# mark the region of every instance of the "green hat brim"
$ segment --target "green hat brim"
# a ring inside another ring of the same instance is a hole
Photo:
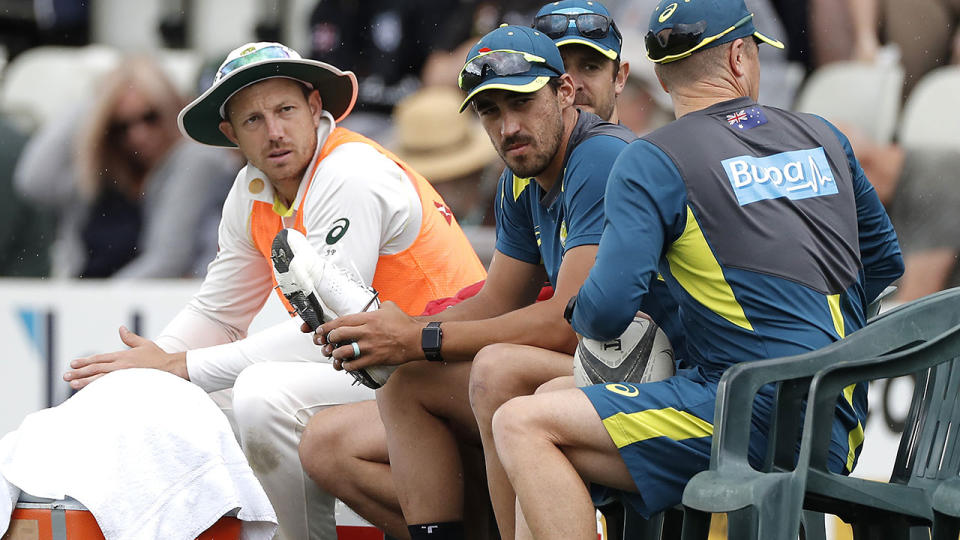
[[[357,99],[358,87],[356,77],[352,71],[343,71],[331,65],[319,61],[304,59],[274,59],[238,68],[222,78],[180,112],[178,122],[181,132],[188,137],[200,143],[213,146],[236,147],[219,129],[219,124],[223,119],[220,114],[220,108],[233,94],[249,85],[262,80],[278,77],[288,78],[306,82],[319,92],[323,109],[328,111],[338,123],[351,112]]]

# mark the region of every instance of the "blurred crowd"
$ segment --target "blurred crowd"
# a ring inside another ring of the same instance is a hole
[[[40,77],[35,83],[38,98],[59,104],[54,115],[17,103],[0,102],[0,275],[33,277],[138,278],[200,277],[215,254],[220,207],[242,163],[238,152],[186,142],[177,129],[177,112],[211,82],[210,59],[196,59],[197,69],[185,78],[181,58],[193,56],[169,21],[160,21],[157,30],[169,48],[147,56],[126,56],[117,51],[98,51],[97,74],[89,93],[53,92]],[[960,0],[746,0],[759,25],[786,43],[786,49],[761,48],[764,75],[759,101],[776,107],[808,109],[842,125],[895,223],[906,258],[907,272],[900,286],[903,301],[960,283],[954,203],[960,159],[958,139],[911,142],[896,127],[932,72],[953,74],[960,57]],[[493,251],[493,195],[502,164],[471,113],[458,114],[457,76],[467,50],[477,38],[502,23],[530,25],[543,0],[434,0],[324,0],[316,3],[308,22],[311,57],[356,72],[360,85],[357,107],[343,124],[390,147],[432,182],[446,200],[486,263]],[[620,122],[641,135],[674,119],[668,98],[657,81],[643,45],[647,15],[660,0],[606,0],[624,37],[622,59],[630,64],[628,83],[618,98]],[[0,32],[9,59],[0,76],[0,97],[10,95],[11,72],[25,69],[34,52],[55,45],[90,50],[89,13],[73,2],[49,2],[50,12],[39,12],[40,2],[12,2],[18,6],[34,5],[32,14],[17,16],[36,27],[27,40],[22,32]],[[879,85],[856,83],[851,66],[893,74],[892,97],[879,96]],[[829,80],[825,99],[813,99],[815,83],[832,69],[849,76]],[[275,24],[258,25],[259,39],[285,41]],[[877,129],[877,119],[889,114],[891,129]],[[945,113],[958,108],[955,102],[936,103]],[[871,104],[884,99],[892,105],[882,111]],[[13,22],[0,16],[0,28],[8,29]]]

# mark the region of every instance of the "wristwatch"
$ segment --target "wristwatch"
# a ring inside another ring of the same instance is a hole
[[[441,354],[442,332],[440,327],[441,323],[434,321],[427,324],[421,331],[421,342],[423,353],[427,361],[444,361]]]
[[[571,323],[571,321],[577,300],[577,295],[571,297],[566,306],[564,312],[563,316],[565,320],[569,323]]]

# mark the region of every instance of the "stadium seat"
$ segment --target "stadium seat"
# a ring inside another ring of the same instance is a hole
[[[199,53],[191,50],[171,49],[159,49],[156,53],[159,65],[169,77],[182,96],[192,99],[198,94],[198,79],[203,60]]]
[[[24,129],[32,131],[58,114],[70,109],[72,105],[88,99],[94,95],[94,88],[97,80],[117,63],[120,54],[115,50],[101,45],[79,47],[41,46],[23,52],[9,63],[0,82],[0,111],[6,111]]]
[[[960,150],[960,109],[956,105],[957,96],[960,95],[960,67],[948,66],[936,69],[930,72],[921,79],[910,94],[905,105],[898,137],[900,143],[906,147],[948,147]]]
[[[892,140],[900,111],[904,70],[898,65],[871,64],[860,62],[836,62],[821,67],[810,76],[800,92],[794,110],[817,114],[832,122],[850,124],[862,130],[879,143],[887,143]]]
[[[960,525],[960,491],[957,476],[960,465],[960,447],[956,434],[960,418],[960,310],[960,287],[927,296],[878,316],[864,328],[823,349],[791,357],[736,364],[725,373],[719,384],[710,469],[693,477],[683,493],[685,540],[705,539],[711,511],[729,513],[729,538],[796,539],[803,508],[835,514],[853,525],[855,538],[909,538],[911,525],[934,526],[935,538],[957,538],[956,527]],[[826,463],[835,404],[844,389],[857,382],[919,373],[922,382],[916,391],[890,483],[875,482],[828,473]],[[747,457],[753,401],[761,386],[776,383],[775,410],[770,423],[768,458],[761,472],[750,466]],[[810,531],[820,535],[822,521],[810,522]],[[817,513],[804,513],[806,517],[817,520]],[[807,417],[800,420],[805,406]],[[801,447],[797,454],[798,433]]]

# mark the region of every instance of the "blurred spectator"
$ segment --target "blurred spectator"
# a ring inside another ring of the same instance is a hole
[[[960,191],[956,175],[960,167],[960,152],[947,148],[907,148],[894,144],[878,144],[862,131],[844,125],[841,129],[847,134],[864,171],[887,210],[898,236],[904,257],[905,271],[899,285],[898,300],[906,302],[943,289],[960,285],[960,273],[957,258],[960,253],[960,215],[956,210],[960,205]]]
[[[400,102],[394,112],[394,141],[391,146],[398,156],[427,178],[448,205],[485,265],[489,265],[493,252],[495,240],[493,207],[498,178],[503,169],[503,165],[485,132],[472,114],[457,114],[463,95],[454,88],[435,86],[421,89]]]
[[[14,192],[13,181],[13,170],[19,156],[27,140],[27,136],[19,131],[4,116],[0,116],[0,276],[23,277],[40,277],[48,275],[50,267],[48,252],[54,232],[53,216],[37,207]]]
[[[643,57],[639,59],[634,59],[626,57],[626,46],[624,59],[630,61],[631,69],[625,86],[618,99],[619,122],[624,125],[639,136],[643,135],[660,127],[674,120],[673,112],[669,100],[669,96],[660,87],[653,69],[653,64]]]
[[[400,99],[416,90],[420,86],[419,75],[425,60],[431,51],[440,27],[449,12],[449,2],[437,0],[413,0],[402,2],[387,0],[320,0],[313,11],[310,22],[311,58],[350,69],[356,74],[359,84],[357,104],[352,114],[344,121],[343,126],[382,141],[387,136],[392,108]]]
[[[479,38],[502,24],[530,26],[536,13],[543,4],[545,0],[516,0],[509,2],[482,0],[461,0],[455,3],[446,3],[441,9],[447,13],[437,35],[433,52],[428,58],[422,72],[421,79],[424,86],[445,85],[457,88],[457,76],[464,64],[466,54]]]
[[[52,253],[53,275],[60,277],[170,278],[190,275],[199,260],[209,262],[216,253],[199,253],[199,240],[210,236],[202,229],[219,210],[240,165],[237,154],[220,149],[207,148],[182,139],[175,120],[183,102],[168,79],[152,60],[142,56],[125,60],[102,80],[96,100],[46,126],[29,142],[17,166],[15,181],[18,190],[37,204],[51,206],[58,212],[59,230]]]
[[[846,0],[850,12],[854,36],[853,59],[871,62],[875,60],[883,44],[896,44],[905,71],[904,98],[923,75],[934,68],[951,62],[960,63],[960,32],[956,29],[960,18],[960,0]]]

